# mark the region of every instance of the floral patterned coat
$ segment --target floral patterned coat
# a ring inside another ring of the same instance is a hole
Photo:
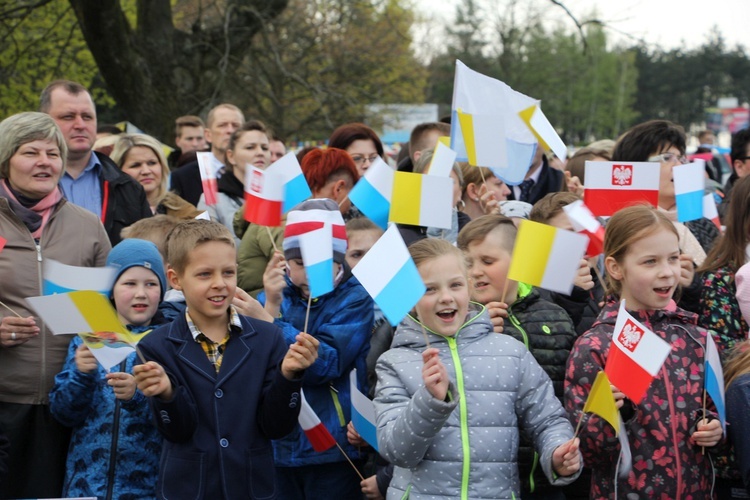
[[[705,329],[713,331],[718,350],[722,356],[737,343],[748,338],[749,328],[741,313],[736,295],[735,273],[728,265],[712,271],[708,271],[703,275],[698,324]]]
[[[586,415],[579,436],[585,466],[592,468],[591,498],[602,499],[615,497],[649,499],[711,499],[714,475],[709,450],[704,454],[689,439],[702,415],[702,398],[704,382],[704,348],[707,332],[697,325],[697,316],[679,308],[673,311],[629,311],[633,316],[671,345],[672,350],[638,407],[628,400],[621,410],[632,452],[632,470],[626,478],[617,479],[617,463],[620,447],[613,428],[595,414]],[[610,302],[605,306],[591,330],[578,339],[568,360],[565,384],[565,405],[569,415],[577,425],[596,374],[605,367],[620,302]],[[714,410],[709,398],[709,409]]]

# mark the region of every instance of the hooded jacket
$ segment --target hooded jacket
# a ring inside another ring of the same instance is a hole
[[[88,267],[104,266],[111,247],[103,226],[94,214],[63,199],[58,203],[43,230],[38,245],[24,224],[11,209],[7,199],[0,197],[0,235],[8,241],[0,254],[0,274],[2,281],[0,288],[0,300],[23,317],[38,316],[23,299],[43,294],[43,267],[45,259],[53,259],[68,265]],[[39,336],[20,345],[0,349],[0,402],[21,404],[47,404],[54,377],[63,366],[70,338],[63,335],[53,335],[44,324],[38,324],[40,331]],[[12,314],[4,308],[0,308],[0,317]]]
[[[330,292],[311,301],[308,325],[308,332],[319,340],[318,359],[306,370],[302,385],[307,402],[349,457],[354,459],[365,456],[347,441],[347,423],[351,420],[350,373],[353,368],[357,369],[360,389],[366,393],[366,362],[373,322],[374,307],[372,299],[346,266],[342,281]],[[275,466],[288,467],[340,462],[345,460],[339,449],[334,447],[324,452],[315,452],[304,432],[297,426],[289,435],[273,442]],[[301,295],[298,288],[287,278],[287,286],[284,291],[279,317],[274,323],[281,328],[287,345],[291,345],[304,326],[308,300]],[[265,304],[265,293],[261,292],[257,300]]]
[[[678,308],[673,311],[629,311],[634,317],[671,346],[671,351],[638,407],[627,400],[621,410],[632,453],[632,470],[625,479],[617,479],[617,463],[620,447],[613,428],[602,419],[592,414],[584,417],[580,433],[580,447],[586,464],[592,469],[591,499],[608,499],[616,495],[621,498],[672,498],[711,499],[714,475],[710,448],[703,455],[700,448],[689,440],[703,414],[704,360],[707,331],[697,326],[697,316]],[[596,374],[606,366],[620,301],[612,301],[606,304],[593,328],[577,341],[568,361],[565,384],[565,404],[571,418],[578,422]],[[714,408],[709,398],[708,410]]]
[[[402,321],[394,337],[392,348],[381,356],[377,363],[378,382],[375,400],[379,452],[396,466],[387,499],[410,498],[450,499],[463,498],[509,499],[519,498],[520,490],[517,462],[520,432],[528,433],[541,457],[540,463],[550,482],[558,486],[573,482],[577,476],[555,478],[552,468],[552,453],[559,446],[573,438],[573,430],[546,374],[523,344],[506,335],[495,334],[484,306],[472,304],[466,322],[453,337],[444,337],[430,331],[409,315]],[[449,401],[439,401],[428,392],[422,378],[422,353],[427,347],[425,336],[431,347],[436,348],[451,380]]]

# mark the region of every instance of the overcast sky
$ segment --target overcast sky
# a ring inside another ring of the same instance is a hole
[[[577,18],[584,18],[596,8],[600,18],[613,28],[608,34],[615,40],[625,38],[616,32],[626,33],[638,39],[644,39],[653,47],[659,47],[666,50],[674,48],[693,48],[703,43],[711,26],[717,26],[731,48],[738,43],[743,44],[746,50],[750,50],[750,0],[713,0],[709,1],[687,0],[561,0]],[[451,20],[454,16],[456,6],[461,0],[414,0],[419,10],[427,13],[432,12],[437,19]],[[565,19],[564,11],[550,2],[548,15]],[[520,0],[519,5],[529,0]],[[571,29],[575,26],[570,22]],[[503,0],[490,0],[496,2]]]

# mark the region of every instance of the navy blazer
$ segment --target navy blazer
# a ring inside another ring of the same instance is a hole
[[[146,359],[155,361],[163,366],[173,385],[174,395],[172,401],[150,398],[156,426],[165,438],[161,457],[157,496],[163,499],[242,498],[275,499],[273,449],[270,441],[284,436],[296,427],[300,406],[300,381],[288,381],[281,373],[280,364],[288,348],[279,328],[269,323],[241,316],[242,331],[236,330],[231,333],[218,375],[199,343],[194,342],[184,314],[174,321],[157,329],[139,343],[139,347]]]

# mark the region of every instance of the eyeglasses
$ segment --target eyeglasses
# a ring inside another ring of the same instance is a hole
[[[369,162],[371,164],[375,162],[379,157],[377,154],[374,154],[370,156],[356,155],[354,155],[351,157],[355,164],[355,165],[360,166],[364,164],[365,162]]]
[[[664,153],[650,157],[649,157],[647,161],[652,162],[660,162],[667,163],[678,162],[681,164],[687,164],[688,160],[686,156],[668,152]]]

